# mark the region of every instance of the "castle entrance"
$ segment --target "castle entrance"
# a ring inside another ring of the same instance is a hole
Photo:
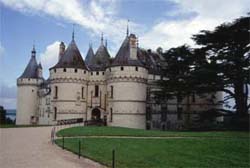
[[[91,116],[92,120],[98,121],[101,120],[101,113],[99,109],[98,108],[94,108],[92,111]]]

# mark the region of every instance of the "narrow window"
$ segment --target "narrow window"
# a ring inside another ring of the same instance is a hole
[[[113,111],[111,107],[110,109],[110,122],[114,121],[113,120]]]
[[[93,72],[91,72],[91,75],[93,75]]]
[[[109,68],[110,73],[111,72],[111,68]]]
[[[54,69],[54,73],[56,73],[56,69]]]
[[[63,72],[66,72],[66,68],[65,69],[64,67]]]
[[[194,103],[196,101],[195,98],[195,93],[193,93],[192,96],[192,102]]]
[[[99,93],[99,86],[97,85],[95,85],[95,97],[98,97]]]
[[[183,108],[179,107],[177,109],[177,119],[180,120],[182,119],[182,109]]]
[[[54,107],[54,120],[58,119],[57,118],[57,107]]]
[[[103,76],[105,73],[106,72],[102,72]]]
[[[84,69],[84,74],[86,74],[86,71]]]
[[[121,71],[125,70],[124,69],[124,67],[120,67]]]
[[[138,67],[136,65],[135,70],[138,71]]]
[[[99,72],[97,70],[96,75],[99,75]]]
[[[59,87],[55,86],[55,92],[54,99],[57,99],[58,97],[58,88]]]
[[[77,73],[77,69],[73,70],[76,72],[74,73]]]
[[[111,98],[113,98],[113,86],[110,86],[111,92],[110,91],[111,95]]]
[[[82,87],[82,99],[84,99],[84,87]]]

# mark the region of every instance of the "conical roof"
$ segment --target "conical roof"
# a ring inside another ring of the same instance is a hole
[[[36,52],[34,46],[33,49],[31,53],[32,53],[32,55],[27,66],[26,67],[23,73],[19,78],[39,78],[38,75],[37,68],[38,70],[38,65],[36,59]]]
[[[77,46],[74,40],[73,38],[71,42],[64,53],[61,58],[55,66],[49,69],[60,68],[74,68],[87,69],[83,59]]]
[[[88,66],[89,65],[91,60],[94,56],[94,52],[91,45],[90,46],[87,53],[85,60],[85,62]]]
[[[130,36],[127,36],[124,40],[118,52],[115,57],[113,63],[112,61],[112,66],[117,66],[121,65],[128,66],[143,66],[143,65],[138,59],[134,60],[130,58],[130,37],[135,38],[135,35],[134,34],[130,34]]]

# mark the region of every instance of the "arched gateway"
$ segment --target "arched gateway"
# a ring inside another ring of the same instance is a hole
[[[101,113],[99,109],[98,108],[94,108],[92,111],[91,115],[91,119],[97,121],[101,120]]]

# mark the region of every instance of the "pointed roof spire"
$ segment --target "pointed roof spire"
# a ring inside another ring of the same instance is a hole
[[[73,29],[72,36],[72,40],[74,40],[75,33],[74,30],[75,24],[73,24]]]
[[[32,57],[35,57],[36,55],[35,45],[33,44],[32,52],[30,53],[32,53]]]
[[[128,38],[129,32],[129,18],[127,21],[127,31],[126,34]]]
[[[103,45],[103,31],[101,34],[101,45]]]
[[[107,49],[107,38],[105,41],[105,46]]]

